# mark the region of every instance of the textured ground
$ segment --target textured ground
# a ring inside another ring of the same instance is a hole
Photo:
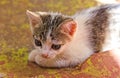
[[[80,67],[76,68],[55,69],[51,69],[41,68],[35,64],[31,63],[28,63],[27,58],[28,60],[28,53],[35,48],[33,46],[32,36],[28,22],[28,19],[26,15],[26,10],[37,11],[44,11],[48,12],[49,11],[56,12],[60,12],[64,14],[71,15],[80,10],[86,8],[91,7],[96,5],[96,1],[95,3],[94,0],[54,0],[0,0],[0,78],[4,76],[4,78],[45,78],[47,75],[47,78],[55,77],[58,78],[63,77],[61,76],[68,77],[72,77],[80,73]],[[67,5],[66,3],[67,1]]]
[[[16,62],[17,63],[11,64],[10,63],[12,63],[14,62],[7,62],[3,60],[0,60],[0,74],[1,72],[0,76],[4,76],[4,78],[120,78],[120,54],[118,53],[114,53],[110,51],[109,52],[97,53],[92,56],[81,65],[78,66],[74,68],[66,68],[58,69],[42,68],[37,65],[33,63],[28,63],[26,59],[24,63],[24,64]],[[8,65],[5,63],[9,63]]]

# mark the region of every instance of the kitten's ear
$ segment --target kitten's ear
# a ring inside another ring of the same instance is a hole
[[[37,24],[42,23],[42,21],[39,15],[35,13],[28,10],[27,9],[26,13],[29,19],[29,21],[31,25],[33,28],[36,27]]]
[[[66,21],[62,23],[61,27],[64,32],[71,36],[73,36],[76,30],[77,25],[75,21],[73,20],[69,21]]]

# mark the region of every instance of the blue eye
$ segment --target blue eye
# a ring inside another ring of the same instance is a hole
[[[61,47],[60,43],[59,45],[57,45],[54,44],[50,47],[55,50],[59,50]]]
[[[35,45],[38,46],[42,47],[42,44],[39,40],[35,39]]]

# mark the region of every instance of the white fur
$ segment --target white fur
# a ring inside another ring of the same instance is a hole
[[[74,65],[80,63],[81,63],[92,54],[93,54],[93,51],[91,45],[90,47],[89,37],[88,37],[90,34],[88,28],[86,28],[85,24],[86,20],[87,20],[92,16],[88,14],[90,12],[87,12],[87,11],[91,11],[89,10],[86,11],[86,14],[85,12],[81,12],[81,14],[77,15],[75,15],[75,19],[74,19],[77,23],[77,29],[75,35],[73,39],[69,44],[66,50],[66,55],[69,55],[69,57],[68,57]]]
[[[120,47],[120,6],[118,7],[113,9],[108,12],[111,14],[109,18],[110,18],[109,21],[109,28],[108,28],[106,37],[105,44],[103,44],[103,51],[110,50],[112,50]]]
[[[78,64],[78,63],[82,63],[85,60],[92,54],[93,54],[93,49],[92,51],[88,38],[89,32],[90,31],[86,30],[85,22],[90,16],[89,14],[81,13],[82,14],[78,14],[80,15],[78,16],[76,17],[77,16],[75,14],[74,18],[75,16],[76,18],[74,20],[76,21],[77,25],[77,29],[73,38],[71,42],[65,45],[63,49],[61,50],[65,50],[64,51],[53,59],[48,59],[42,58],[40,54],[39,53],[41,52],[38,52],[34,51],[30,53],[29,58],[30,56],[29,60],[32,61],[33,61],[33,59],[30,59],[34,57],[34,61],[41,66],[48,67],[61,67],[74,66]],[[36,54],[37,53],[39,54]]]
[[[61,67],[74,66],[78,64],[79,63],[81,63],[86,60],[89,56],[93,54],[93,50],[91,45],[90,44],[89,36],[90,34],[89,28],[85,28],[88,26],[85,26],[85,22],[90,18],[91,18],[92,15],[89,13],[92,11],[96,9],[97,8],[93,8],[83,11],[82,12],[75,15],[73,17],[77,24],[77,29],[73,38],[71,42],[67,43],[62,50],[64,51],[58,55],[54,58],[50,59],[46,59],[41,57],[40,52],[35,52],[39,50],[34,50],[34,51],[30,53],[29,58],[30,61],[34,61],[41,66],[48,67]],[[110,50],[120,46],[119,41],[120,43],[120,21],[119,23],[120,19],[120,7],[116,9],[114,9],[108,12],[112,14],[109,21],[110,23],[110,25],[107,31],[107,35],[106,37],[105,44],[103,44],[103,51]],[[117,15],[114,15],[115,14]]]

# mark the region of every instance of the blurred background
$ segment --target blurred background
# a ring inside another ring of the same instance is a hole
[[[72,15],[76,12],[83,9],[98,5],[105,4],[108,2],[112,1],[114,2],[116,0],[108,0],[110,1],[102,0],[66,0],[0,0],[0,72],[4,72],[2,71],[8,72],[12,70],[13,71],[21,70],[26,69],[28,54],[32,49],[34,49],[32,42],[32,37],[29,25],[27,16],[26,15],[26,10],[37,11],[47,11],[60,12],[64,14],[71,15]]]
[[[26,15],[26,10],[37,11],[47,11],[60,12],[64,14],[71,15],[75,13],[75,12],[85,8],[91,7],[97,4],[96,3],[96,2],[92,0],[58,0],[60,1],[56,0],[0,0],[0,53],[5,53],[9,55],[10,55],[12,51],[22,49],[29,50],[33,49],[32,40],[32,36],[31,34],[29,25],[27,16]]]

